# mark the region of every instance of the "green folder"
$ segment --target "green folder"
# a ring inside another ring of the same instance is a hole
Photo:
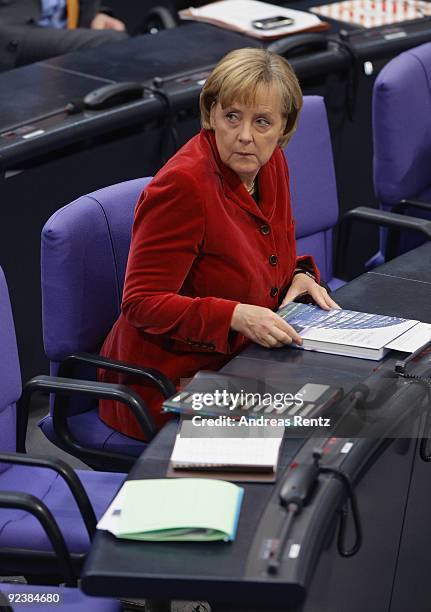
[[[235,537],[244,490],[230,482],[200,478],[127,480],[97,527],[111,531],[118,538],[148,541],[214,541],[219,540],[232,541]]]

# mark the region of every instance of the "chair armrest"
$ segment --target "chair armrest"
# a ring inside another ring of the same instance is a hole
[[[4,592],[4,590],[0,590],[0,611],[3,612],[14,612],[12,608],[9,604],[9,600],[6,596]]]
[[[23,421],[19,431],[25,431],[24,424],[28,419],[28,412],[31,399],[35,393],[53,393],[56,397],[53,413],[53,425],[56,435],[66,451],[85,461],[89,458],[95,460],[107,470],[106,462],[111,461],[119,471],[128,471],[136,459],[130,456],[87,447],[83,446],[80,442],[74,439],[69,427],[67,410],[69,398],[75,395],[84,395],[97,399],[111,399],[122,403],[129,407],[139,423],[144,434],[151,439],[156,434],[156,427],[153,420],[142,399],[137,393],[123,385],[83,380],[39,375],[31,379],[24,386],[19,408],[19,418]],[[24,441],[20,440],[19,448],[17,443],[18,451],[22,448]]]
[[[416,208],[431,211],[431,203],[413,199],[403,199],[397,204],[392,207],[392,212],[403,214],[407,208]]]
[[[64,480],[71,492],[78,506],[90,539],[91,540],[95,534],[97,520],[90,500],[79,478],[74,470],[66,463],[59,459],[53,459],[18,453],[0,453],[0,463],[4,463],[27,466],[40,467],[53,470]]]
[[[364,206],[360,206],[350,210],[343,216],[339,226],[339,236],[336,260],[336,276],[343,278],[345,257],[351,234],[351,228],[354,221],[358,221],[392,229],[401,230],[409,230],[421,233],[429,240],[431,240],[431,221],[423,219]],[[395,257],[398,240],[396,235],[393,234],[388,237],[386,254],[388,259]]]
[[[52,545],[56,555],[67,586],[76,586],[77,578],[75,574],[71,557],[62,533],[54,517],[46,505],[36,497],[27,493],[18,492],[0,491],[0,508],[17,509],[25,511],[33,515],[40,523]]]
[[[165,399],[176,393],[176,388],[173,382],[160,371],[153,368],[143,368],[142,366],[121,361],[114,360],[98,355],[83,352],[71,354],[64,359],[59,367],[58,376],[69,378],[73,378],[75,369],[77,365],[85,365],[100,369],[109,370],[129,375],[135,377],[151,384],[157,387]]]

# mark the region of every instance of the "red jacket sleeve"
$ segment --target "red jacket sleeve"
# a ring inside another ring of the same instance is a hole
[[[310,255],[304,255],[302,256],[297,256],[296,259],[296,264],[300,263],[298,262],[303,262],[307,265],[304,267],[308,268],[309,267],[311,272],[314,274],[315,280],[318,284],[320,281],[320,274],[319,270],[316,265],[312,256]]]
[[[174,173],[168,172],[156,178],[142,194],[136,209],[131,246],[126,275],[122,308],[123,313],[130,324],[150,334],[166,334],[171,339],[184,344],[183,350],[213,350],[223,353],[231,352],[229,341],[230,325],[233,311],[238,302],[212,297],[196,297],[185,295],[184,284],[200,251],[205,233],[205,213],[196,178],[182,169]]]

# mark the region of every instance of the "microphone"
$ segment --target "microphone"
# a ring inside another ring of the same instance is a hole
[[[0,137],[12,137],[18,129],[35,124],[55,116],[64,114],[69,115],[79,114],[85,110],[102,110],[137,100],[143,97],[144,88],[142,84],[135,82],[114,82],[91,91],[82,99],[73,99],[64,106],[40,115],[30,118],[8,127],[0,132]]]
[[[370,380],[370,384],[360,383],[354,386],[350,392],[349,396],[352,398],[352,403],[355,402],[356,406],[359,410],[374,410],[379,409],[392,397],[394,390],[394,383],[396,384],[397,378],[392,376],[392,377],[383,376],[375,380]]]
[[[292,503],[296,505],[300,511],[308,499],[315,484],[319,471],[319,466],[314,463],[308,464],[300,464],[290,472],[281,488],[279,495],[280,503],[284,508]]]
[[[267,573],[274,574],[278,573],[282,560],[285,548],[292,526],[294,517],[301,512],[304,505],[308,500],[315,486],[321,468],[316,460],[312,463],[301,464],[290,470],[280,490],[279,497],[280,505],[286,509],[286,517],[283,522],[277,539],[278,543],[276,549],[272,553],[267,565]]]
[[[70,115],[77,114],[81,112],[85,109],[85,105],[83,99],[76,99],[69,102],[64,106],[48,112],[26,120],[8,127],[0,133],[0,137],[5,137],[12,136],[19,129],[27,126],[31,126],[34,124],[52,117],[63,114]]]

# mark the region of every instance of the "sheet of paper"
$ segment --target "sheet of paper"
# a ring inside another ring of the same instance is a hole
[[[394,350],[411,353],[414,352],[431,340],[431,324],[419,322],[412,328],[397,338],[393,341],[386,345],[386,347]]]
[[[388,343],[395,337],[399,336],[409,329],[416,325],[416,321],[406,321],[397,325],[387,326],[387,327],[355,329],[316,328],[310,327],[301,332],[301,336],[305,339],[309,338],[314,340],[357,346],[367,348],[375,348],[388,347]]]

